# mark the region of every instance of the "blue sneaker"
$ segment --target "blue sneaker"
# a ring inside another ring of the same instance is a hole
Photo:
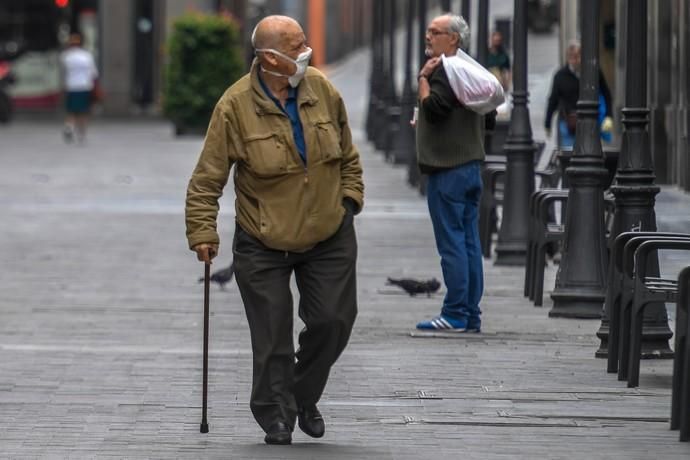
[[[424,330],[432,330],[452,332],[466,332],[468,329],[468,323],[467,319],[456,319],[440,315],[429,320],[420,322],[416,326],[417,329]]]

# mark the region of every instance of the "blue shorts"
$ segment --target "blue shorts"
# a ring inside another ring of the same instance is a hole
[[[81,114],[90,112],[91,100],[91,91],[68,91],[66,94],[65,103],[66,111],[69,113],[76,113]]]

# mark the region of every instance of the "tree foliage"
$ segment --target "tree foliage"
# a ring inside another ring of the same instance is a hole
[[[174,22],[171,36],[168,42],[168,63],[165,77],[163,110],[166,116],[174,122],[179,132],[189,129],[198,130],[207,126],[216,103],[225,90],[243,74],[242,49],[238,25],[229,17],[192,12],[182,16]]]

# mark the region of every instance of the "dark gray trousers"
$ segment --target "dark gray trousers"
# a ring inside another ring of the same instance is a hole
[[[303,253],[272,251],[237,225],[233,245],[236,278],[250,327],[253,356],[253,381],[250,407],[255,418],[265,432],[274,422],[281,421],[294,429],[298,406],[318,403],[326,384],[330,369],[347,344],[357,314],[356,287],[356,269],[357,247],[352,214],[348,212],[338,230],[332,237]],[[299,348],[295,354],[293,339],[293,303],[289,283],[294,271],[300,296],[298,315],[306,325],[299,335]]]

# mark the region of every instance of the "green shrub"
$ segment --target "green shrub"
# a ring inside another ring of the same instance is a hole
[[[175,123],[177,132],[204,130],[208,124],[215,104],[227,88],[243,75],[242,49],[238,25],[229,17],[192,12],[182,16],[174,22],[172,33],[168,42],[168,63],[165,77],[163,109],[165,115]]]

